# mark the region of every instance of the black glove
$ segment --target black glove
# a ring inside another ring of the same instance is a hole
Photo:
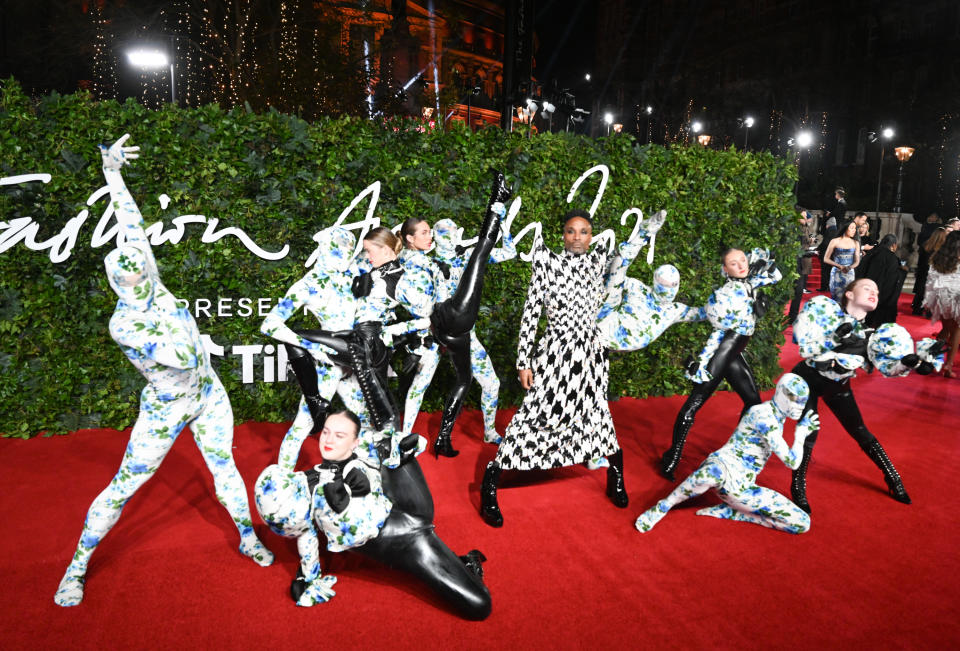
[[[768,261],[764,259],[760,259],[753,262],[749,265],[748,276],[754,276],[761,272],[767,267]]]
[[[918,375],[930,375],[934,370],[934,366],[930,362],[924,361],[915,353],[910,353],[912,354],[905,355],[900,361],[903,365],[913,369]]]
[[[936,358],[947,351],[949,347],[947,342],[942,340],[936,340],[936,342],[930,349],[927,354],[932,358]]]
[[[769,299],[764,292],[757,290],[754,295],[753,311],[756,318],[759,319],[763,318],[769,308]]]
[[[434,262],[442,274],[445,279],[450,279],[450,265],[447,263],[442,261],[436,260]]]
[[[512,190],[507,186],[505,177],[503,173],[495,169],[491,168],[490,172],[493,176],[493,179],[490,198],[488,202],[488,209],[496,202],[505,203],[512,197]]]
[[[355,298],[362,298],[368,296],[372,290],[373,281],[370,273],[365,272],[353,278],[351,290]]]

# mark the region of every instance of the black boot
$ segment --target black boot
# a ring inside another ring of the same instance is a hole
[[[440,456],[450,457],[454,457],[458,455],[460,451],[453,449],[451,437],[452,430],[459,412],[459,404],[447,405],[442,415],[439,433],[434,442],[433,449],[436,459]]]
[[[694,394],[690,396],[682,408],[675,423],[671,447],[664,453],[661,459],[660,469],[663,476],[672,481],[675,480],[675,472],[681,457],[686,438],[694,422],[695,414],[705,400],[705,395]]]
[[[313,359],[306,350],[301,347],[285,344],[288,354],[288,362],[298,382],[313,420],[312,434],[322,430],[330,403],[319,395],[317,372]]]
[[[620,508],[626,508],[628,505],[628,496],[625,489],[623,471],[623,458],[622,449],[607,457],[609,464],[607,471],[607,484],[606,493],[608,497],[614,505]]]
[[[911,504],[911,500],[904,488],[902,481],[896,469],[886,454],[884,449],[877,439],[873,439],[863,450],[882,471],[891,497],[899,502],[906,504]]]
[[[503,527],[503,518],[497,500],[497,486],[501,471],[499,464],[495,461],[491,461],[487,466],[484,475],[481,490],[481,516],[487,524],[493,527]]]
[[[792,500],[797,506],[808,514],[811,514],[811,508],[808,502],[806,494],[806,476],[808,468],[812,455],[812,447],[805,445],[801,462],[797,469],[792,472],[791,489],[791,496]]]
[[[475,549],[470,551],[466,554],[459,557],[469,571],[482,581],[484,573],[482,565],[487,559],[481,551]]]

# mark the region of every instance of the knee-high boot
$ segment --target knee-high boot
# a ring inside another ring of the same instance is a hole
[[[870,458],[882,471],[890,493],[891,497],[900,502],[906,504],[911,504],[911,500],[904,488],[902,481],[897,471],[887,455],[884,449],[878,440],[874,438],[872,441],[862,448]]]
[[[791,496],[792,500],[797,506],[808,514],[811,514],[811,508],[808,502],[806,494],[806,477],[808,468],[812,455],[812,445],[805,445],[801,462],[797,469],[792,472],[791,487]],[[806,443],[811,442],[808,437]]]
[[[610,464],[607,469],[607,485],[606,492],[608,497],[614,505],[620,508],[626,508],[628,505],[628,496],[625,488],[623,470],[623,455],[622,449],[607,457]]]
[[[706,396],[693,393],[682,408],[675,423],[671,447],[662,455],[660,468],[662,475],[672,481],[676,479],[674,474],[681,458],[686,438],[694,422],[696,413],[705,401]]]
[[[502,527],[503,523],[503,518],[497,500],[497,487],[501,472],[501,468],[496,461],[490,461],[487,466],[484,475],[481,490],[481,516],[487,524],[493,527]]]
[[[458,455],[459,451],[453,448],[451,435],[453,427],[460,412],[462,405],[462,398],[451,401],[448,397],[447,403],[444,408],[442,415],[439,432],[434,444],[433,449],[435,457],[443,456],[448,457],[454,457]]]
[[[313,421],[312,434],[322,430],[330,403],[319,395],[317,376],[317,371],[312,358],[304,348],[288,344],[284,344],[288,354],[288,361],[301,389]]]

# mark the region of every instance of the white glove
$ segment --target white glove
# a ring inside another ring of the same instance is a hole
[[[308,607],[329,601],[336,593],[331,589],[338,579],[333,575],[324,575],[311,582],[297,601],[298,606]]]
[[[129,138],[131,134],[125,134],[108,148],[104,145],[99,145],[101,153],[103,168],[107,169],[120,170],[125,164],[129,164],[131,160],[138,158],[139,147],[135,146],[131,147],[124,147],[123,145]]]

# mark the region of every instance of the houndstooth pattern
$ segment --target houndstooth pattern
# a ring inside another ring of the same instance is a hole
[[[496,459],[502,467],[515,469],[552,468],[576,464],[615,453],[619,448],[607,401],[608,367],[606,352],[599,336],[596,319],[604,295],[603,274],[609,255],[605,249],[597,249],[585,255],[553,254],[541,244],[534,254],[533,273],[521,322],[517,367],[533,369],[533,385],[507,429]],[[537,348],[536,356],[531,358],[539,317],[545,308],[548,322],[547,329]]]

